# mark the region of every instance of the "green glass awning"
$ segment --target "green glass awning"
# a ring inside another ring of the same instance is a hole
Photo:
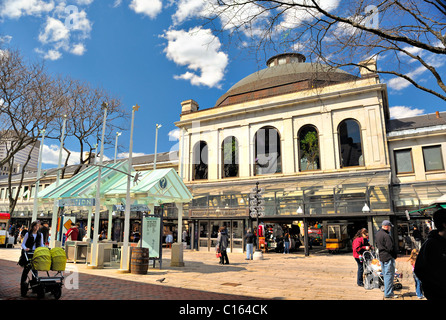
[[[147,204],[152,203],[156,204],[173,202],[180,203],[190,202],[192,199],[192,195],[175,170],[171,168],[169,169],[162,169],[143,171],[133,171],[130,187],[131,198],[135,200],[139,203]],[[125,198],[127,190],[127,176],[123,176],[104,190],[104,193],[107,204],[116,204],[121,202],[121,199]]]
[[[163,169],[143,171],[132,171],[131,174],[130,192],[132,200],[136,200],[142,204],[156,204],[173,202],[180,203],[190,202],[192,199],[192,195],[181,179],[173,168],[169,169]],[[92,165],[69,179],[60,180],[58,187],[55,182],[37,194],[40,202],[51,202],[61,199],[95,198],[96,192],[99,169],[99,165]],[[123,162],[111,163],[102,166],[101,175],[100,196],[102,201],[105,199],[105,205],[111,205],[125,202],[127,192],[128,168],[128,160]]]
[[[92,165],[69,179],[60,181],[58,188],[55,183],[54,183],[37,195],[41,201],[58,199],[77,198],[94,197],[96,193],[97,181],[100,167],[97,165]],[[127,173],[128,161],[123,162],[111,163],[102,166],[101,175],[101,189],[112,183]]]

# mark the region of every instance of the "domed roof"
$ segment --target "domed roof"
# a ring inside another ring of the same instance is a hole
[[[342,70],[318,63],[305,63],[305,58],[302,54],[292,53],[290,54],[283,54],[270,58],[267,63],[268,67],[252,74],[239,81],[217,100],[215,107],[229,105],[273,96],[283,94],[309,89],[313,87],[319,87],[346,81],[350,81],[359,78]]]

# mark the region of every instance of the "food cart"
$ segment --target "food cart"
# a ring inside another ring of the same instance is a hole
[[[8,229],[7,231],[8,226],[8,222],[10,218],[10,214],[8,213],[0,213],[0,245],[2,246],[7,244],[8,242]]]
[[[318,246],[322,245],[322,231],[320,228],[316,228],[312,227],[314,228],[308,228],[308,235],[311,246],[314,246],[312,245]]]
[[[329,252],[330,253],[337,253],[342,249],[346,247],[346,242],[348,241],[347,226],[348,225],[339,224],[337,225],[328,225],[328,233],[326,241],[325,239],[326,244],[326,248]]]

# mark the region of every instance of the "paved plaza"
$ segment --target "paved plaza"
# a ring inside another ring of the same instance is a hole
[[[155,269],[150,265],[147,275],[139,275],[128,273],[119,273],[117,268],[91,269],[84,264],[67,263],[68,270],[77,270],[78,288],[67,282],[64,287],[61,300],[226,300],[254,299],[281,300],[383,300],[383,293],[378,289],[369,290],[356,286],[356,264],[350,253],[331,254],[323,253],[315,253],[306,258],[302,252],[289,254],[269,253],[263,255],[264,260],[245,260],[245,253],[229,253],[230,265],[219,265],[215,253],[184,250],[184,267],[170,267],[171,249],[163,249],[163,262],[161,270],[157,262]],[[30,292],[26,298],[20,298],[19,282],[22,269],[17,264],[21,249],[16,248],[0,249],[0,299],[17,300],[37,299],[35,295]],[[400,280],[404,288],[395,292],[399,296],[398,300],[418,300],[415,294],[412,272],[406,256],[400,256],[397,260],[397,270],[404,276]],[[52,296],[48,294],[45,299],[51,300]]]

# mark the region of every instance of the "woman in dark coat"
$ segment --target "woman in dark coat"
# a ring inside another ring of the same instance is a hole
[[[227,255],[227,251],[229,240],[227,230],[225,226],[224,226],[220,228],[217,240],[216,248],[217,252],[221,252],[220,262],[218,263],[223,264],[229,264],[229,260]]]
[[[24,252],[33,252],[38,247],[44,247],[43,236],[40,230],[40,221],[37,220],[32,223],[29,232],[25,234],[21,245],[22,249],[22,255],[24,255]],[[25,283],[30,269],[27,265],[25,265],[23,270],[21,279],[21,283]]]

